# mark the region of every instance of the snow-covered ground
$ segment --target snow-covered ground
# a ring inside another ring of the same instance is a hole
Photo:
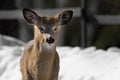
[[[106,51],[98,49],[100,50],[98,50],[94,47],[90,47],[85,49],[82,49],[78,47],[73,47],[75,48],[69,47],[58,47],[57,50],[59,54],[60,58],[60,67],[59,80],[120,80],[120,49],[116,48],[110,48]],[[21,74],[19,68],[19,61],[21,56],[21,52],[22,52],[24,48],[23,47],[15,46],[14,47],[10,46],[1,46],[0,49],[0,80],[21,80]]]

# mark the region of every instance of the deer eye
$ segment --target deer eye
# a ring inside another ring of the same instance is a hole
[[[40,30],[42,33],[45,32],[45,28],[42,26],[41,25]]]
[[[56,26],[55,28],[54,26],[53,31],[56,32],[57,30]]]

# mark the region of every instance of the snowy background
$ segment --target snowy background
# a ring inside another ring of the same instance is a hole
[[[59,54],[60,58],[60,65],[59,80],[120,80],[120,75],[119,77],[120,71],[120,49],[116,47],[112,47],[106,50],[98,49],[94,48],[96,47],[91,47],[83,49],[82,49],[79,47],[57,47],[57,50]],[[10,37],[6,36],[4,36],[0,35],[0,80],[22,80],[19,66],[19,61],[21,57],[22,53],[24,49],[24,43],[20,41]]]
[[[60,67],[59,80],[120,80],[120,49],[116,47],[109,47],[112,46],[120,46],[120,0],[86,0],[87,1],[86,10],[88,11],[85,11],[87,15],[87,45],[91,46],[92,45],[97,45],[94,47],[90,47],[83,49],[79,47],[69,47],[72,46],[79,46],[82,39],[81,35],[83,31],[79,31],[82,30],[81,25],[84,19],[84,15],[80,14],[85,12],[82,10],[83,6],[83,4],[82,4],[85,0],[52,0],[54,1],[48,0],[0,0],[0,34],[8,35],[17,38],[26,42],[34,37],[33,36],[33,28],[24,21],[22,16],[21,9],[25,7],[32,8],[30,9],[37,10],[40,15],[49,15],[58,14],[61,10],[70,9],[74,11],[74,15],[72,20],[69,25],[68,25],[62,29],[61,29],[62,34],[60,39],[60,45],[70,45],[67,47],[57,47],[57,50],[59,54],[60,58]],[[22,43],[22,42],[9,37],[0,35],[0,80],[21,80],[21,75],[19,67],[19,61],[21,56],[24,49],[24,43]],[[96,47],[99,48],[103,48],[108,50],[96,49]]]
[[[120,75],[119,77],[120,71],[120,49],[113,47],[115,48],[109,48],[109,49],[105,51],[99,49],[98,51],[95,47],[91,47],[84,49],[79,48],[81,47],[73,47],[75,48],[69,47],[57,47],[57,50],[59,54],[60,58],[60,67],[59,80],[120,80]],[[19,62],[22,52],[24,48],[23,46],[1,46],[0,49],[0,80],[21,80],[21,74],[19,68]]]

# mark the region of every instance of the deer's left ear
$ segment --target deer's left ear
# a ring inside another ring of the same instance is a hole
[[[68,24],[71,20],[73,15],[73,11],[71,10],[67,10],[65,11],[64,11],[58,15],[58,17],[60,25],[64,25]]]

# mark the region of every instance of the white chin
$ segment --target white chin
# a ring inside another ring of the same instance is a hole
[[[45,43],[44,45],[44,49],[45,48],[49,50],[53,48],[54,43],[50,44],[49,43]]]

